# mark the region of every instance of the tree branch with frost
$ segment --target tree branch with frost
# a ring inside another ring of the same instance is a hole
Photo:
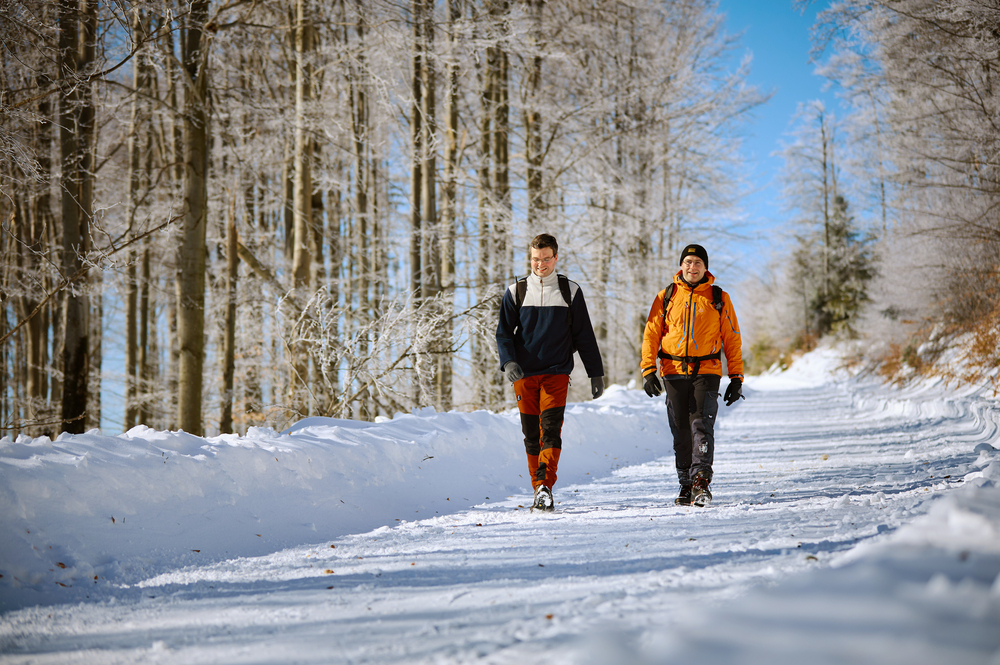
[[[411,294],[382,300],[376,310],[381,313],[359,326],[347,337],[341,332],[349,309],[332,301],[326,289],[317,290],[300,310],[291,298],[283,297],[278,304],[278,318],[286,320],[281,338],[286,350],[296,347],[306,348],[314,369],[313,381],[303,381],[318,414],[333,417],[349,417],[357,405],[366,398],[391,401],[393,407],[405,409],[424,406],[419,400],[421,386],[428,388],[427,382],[432,375],[433,360],[438,356],[459,354],[473,336],[493,337],[494,308],[499,298],[498,286],[486,299],[458,312],[452,310],[444,293],[432,298],[416,298]],[[442,337],[441,329],[452,332]]]

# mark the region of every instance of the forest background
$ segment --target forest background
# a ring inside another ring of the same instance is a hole
[[[425,407],[467,410],[510,406],[493,339],[500,293],[527,269],[526,244],[536,233],[551,232],[561,240],[559,269],[581,283],[596,327],[609,383],[635,379],[643,323],[653,296],[674,275],[679,248],[692,240],[711,246],[711,267],[734,293],[751,371],[760,370],[829,336],[856,340],[860,359],[898,379],[924,371],[936,354],[959,339],[968,352],[966,380],[997,375],[1000,307],[999,135],[1000,3],[988,0],[856,0],[797,6],[815,13],[813,61],[837,92],[836,109],[820,99],[802,100],[780,154],[781,212],[766,220],[746,213],[755,188],[742,140],[770,93],[750,84],[751,59],[713,1],[351,0],[136,2],[1,0],[0,5],[0,262],[0,425],[5,436],[145,426],[207,434],[267,426],[280,429],[309,414],[364,419]],[[109,415],[103,401],[107,382],[124,387]]]

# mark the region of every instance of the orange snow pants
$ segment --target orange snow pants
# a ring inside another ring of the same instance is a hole
[[[534,489],[543,484],[551,489],[555,485],[562,442],[561,437],[569,380],[569,375],[551,374],[526,377],[514,383],[528,463],[529,475]]]

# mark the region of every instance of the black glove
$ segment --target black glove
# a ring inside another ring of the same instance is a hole
[[[503,368],[510,382],[513,383],[523,378],[524,378],[524,372],[517,362],[513,361],[509,361]]]
[[[724,399],[727,406],[731,406],[735,402],[740,399],[744,399],[742,392],[742,380],[739,378],[732,378],[725,392]]]
[[[646,394],[650,397],[659,396],[662,392],[662,387],[655,370],[647,375],[644,380],[644,385],[643,387]]]
[[[604,384],[603,377],[591,377],[592,391],[592,395],[593,399],[597,399],[603,394],[604,390]]]

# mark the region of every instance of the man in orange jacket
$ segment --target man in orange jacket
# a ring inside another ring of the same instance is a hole
[[[743,368],[740,332],[736,314],[729,295],[714,285],[714,276],[708,271],[708,253],[701,245],[691,244],[682,250],[679,269],[672,284],[657,294],[648,315],[643,338],[641,366],[644,379],[644,390],[650,397],[659,396],[665,386],[667,397],[668,420],[673,438],[676,468],[681,488],[675,504],[707,506],[712,498],[709,485],[712,480],[715,442],[714,433],[722,371],[722,353],[726,357],[730,382],[724,398],[728,407],[742,397]],[[664,382],[662,387],[657,374],[657,358]]]

